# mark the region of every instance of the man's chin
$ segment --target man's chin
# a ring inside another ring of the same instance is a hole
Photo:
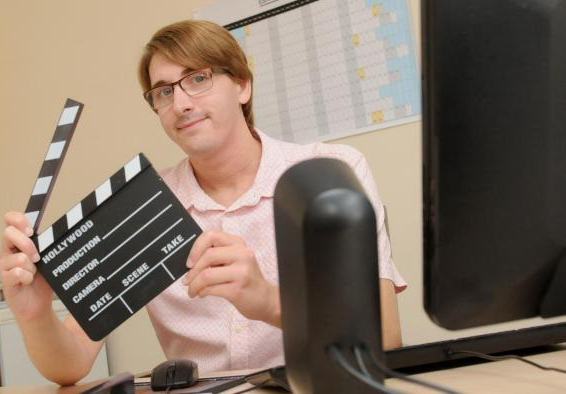
[[[209,141],[202,140],[198,140],[192,137],[190,141],[185,140],[178,144],[187,155],[195,158],[198,157],[203,157],[208,155],[215,150],[213,146]]]

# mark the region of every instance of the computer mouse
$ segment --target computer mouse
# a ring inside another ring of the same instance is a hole
[[[155,391],[161,391],[169,389],[185,388],[194,385],[198,379],[198,368],[196,362],[186,359],[172,359],[161,363],[152,370],[151,377],[151,388]]]

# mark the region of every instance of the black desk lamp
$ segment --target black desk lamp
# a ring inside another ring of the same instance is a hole
[[[376,385],[382,388],[383,376],[374,365],[384,360],[381,339],[378,262],[376,222],[374,211],[354,173],[346,163],[337,160],[320,158],[309,160],[298,164],[286,171],[277,184],[274,200],[275,225],[282,307],[282,320],[287,376],[294,392],[307,393],[358,393],[375,392]],[[363,377],[356,377],[350,369]],[[374,383],[364,382],[364,378]]]

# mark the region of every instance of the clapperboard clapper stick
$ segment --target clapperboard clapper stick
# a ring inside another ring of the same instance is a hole
[[[42,258],[37,264],[38,269],[73,316],[92,340],[100,340],[187,272],[186,261],[191,247],[201,230],[156,172],[145,156],[140,153],[48,228],[33,239]]]
[[[53,136],[26,208],[25,214],[35,234],[39,226],[48,200],[74,133],[77,124],[83,109],[83,104],[71,99],[67,99],[57,125]]]

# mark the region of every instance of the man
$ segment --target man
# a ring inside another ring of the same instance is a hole
[[[241,369],[273,366],[284,362],[280,326],[281,319],[272,205],[275,185],[280,175],[293,164],[312,157],[335,157],[348,162],[361,180],[376,210],[379,236],[380,275],[384,347],[400,346],[401,340],[395,293],[406,286],[391,262],[389,241],[384,228],[383,208],[363,155],[346,146],[318,144],[302,146],[275,141],[254,128],[252,108],[252,76],[243,53],[231,35],[217,24],[201,21],[186,21],[167,26],[156,33],[147,45],[140,62],[139,75],[145,98],[158,117],[167,135],[187,154],[188,158],[162,173],[163,178],[204,232],[195,242],[187,261],[189,273],[148,304],[148,312],[166,356],[191,358],[198,362],[201,370]],[[77,382],[88,373],[103,343],[90,340],[72,316],[60,323],[51,307],[51,290],[41,275],[35,275],[39,256],[30,238],[32,232],[23,213],[6,213],[0,270],[5,297],[21,329],[30,357],[40,372],[49,379],[63,385]]]

